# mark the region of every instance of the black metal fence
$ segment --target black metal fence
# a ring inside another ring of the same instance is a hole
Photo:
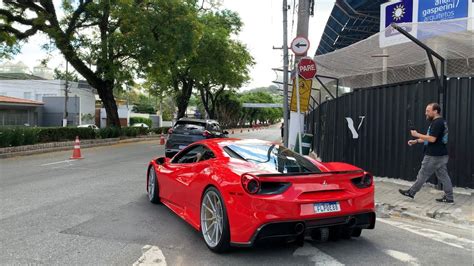
[[[407,141],[412,138],[409,133],[409,120],[411,120],[417,130],[424,133],[428,125],[424,114],[426,105],[431,102],[438,102],[438,96],[436,81],[427,79],[409,82],[355,90],[336,99],[325,102],[306,117],[307,129],[314,134],[313,148],[323,161],[342,161],[356,165],[369,171],[378,176],[411,180],[415,180],[423,156],[422,145],[408,146]],[[451,78],[447,81],[446,90],[446,101],[442,112],[448,123],[449,133],[448,149],[450,157],[448,168],[454,186],[474,188],[474,78]],[[431,182],[435,183],[437,179],[432,178]]]

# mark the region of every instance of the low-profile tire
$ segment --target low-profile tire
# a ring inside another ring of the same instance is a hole
[[[352,231],[352,232],[351,236],[354,237],[360,237],[362,230],[361,228],[354,228]]]
[[[159,191],[159,187],[157,178],[156,173],[153,166],[152,165],[149,169],[148,173],[147,182],[147,192],[149,200],[153,203],[156,204],[160,203]]]
[[[228,251],[230,247],[230,231],[227,213],[224,202],[220,193],[215,187],[209,187],[204,193],[201,202],[200,222],[201,228],[201,233],[208,248],[212,251],[218,253],[222,253]]]

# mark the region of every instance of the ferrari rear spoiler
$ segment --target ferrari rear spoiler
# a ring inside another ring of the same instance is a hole
[[[336,171],[318,172],[314,172],[294,173],[282,173],[262,174],[255,174],[255,176],[260,177],[277,177],[282,176],[280,177],[293,176],[291,177],[300,176],[306,176],[311,175],[309,176],[322,175],[330,175],[349,174],[356,174],[361,173],[359,174],[364,174],[364,170],[351,170],[343,171],[345,170],[341,171]]]

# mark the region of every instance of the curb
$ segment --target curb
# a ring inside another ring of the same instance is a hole
[[[104,146],[109,146],[117,144],[128,143],[138,142],[145,141],[159,140],[161,136],[147,136],[149,137],[144,137],[125,139],[116,138],[104,139],[102,141],[94,143],[85,143],[81,144],[81,148],[90,148]],[[13,157],[40,154],[52,152],[63,151],[71,150],[72,145],[66,145],[68,146],[52,147],[47,147],[38,149],[22,151],[6,153],[0,154],[0,159],[12,158]]]

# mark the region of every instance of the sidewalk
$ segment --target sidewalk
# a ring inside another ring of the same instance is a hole
[[[413,183],[407,181],[395,179],[375,177],[375,198],[378,216],[383,218],[392,215],[406,216],[417,219],[435,219],[440,221],[463,225],[464,226],[474,226],[473,202],[472,189],[454,188],[454,198],[455,204],[438,203],[434,200],[443,196],[444,192],[436,189],[430,184],[425,184],[421,190],[416,194],[415,199],[411,199],[400,194],[397,189],[407,189]]]

